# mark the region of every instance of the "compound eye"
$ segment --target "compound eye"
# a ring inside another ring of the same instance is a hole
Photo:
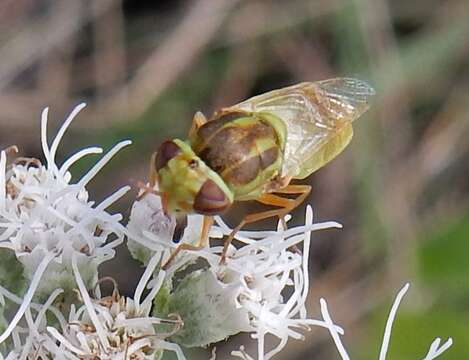
[[[198,192],[195,198],[193,209],[200,214],[207,215],[213,215],[221,213],[225,210],[231,205],[229,200],[224,191],[212,180],[208,179],[204,183]]]
[[[166,140],[168,141],[163,142],[160,146],[155,159],[155,167],[157,171],[158,171],[164,167],[165,167],[168,162],[179,154],[181,153],[181,151],[180,147],[170,140]]]

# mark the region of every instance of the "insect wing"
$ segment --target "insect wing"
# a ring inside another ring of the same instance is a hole
[[[312,83],[317,86],[317,96],[320,103],[333,119],[353,121],[362,115],[369,107],[369,98],[375,94],[374,90],[370,85],[363,81],[351,78],[336,78]]]
[[[297,178],[304,178],[331,160],[344,149],[351,139],[353,132],[351,123],[368,109],[368,101],[375,91],[365,82],[350,78],[336,78],[323,81],[302,83],[253,97],[230,108],[253,112],[267,112],[273,114],[283,120],[287,129],[287,136],[282,171],[282,175]]]

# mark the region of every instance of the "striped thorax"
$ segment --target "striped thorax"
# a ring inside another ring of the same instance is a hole
[[[210,168],[218,174],[234,195],[235,200],[245,200],[256,199],[264,190],[266,184],[279,173],[282,165],[285,133],[283,123],[275,116],[265,113],[233,112],[222,112],[199,129],[190,140],[193,150],[204,162]]]

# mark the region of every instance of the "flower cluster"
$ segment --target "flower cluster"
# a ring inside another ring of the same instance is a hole
[[[285,347],[289,339],[304,339],[303,333],[314,325],[328,330],[343,360],[351,359],[340,339],[343,329],[332,321],[325,300],[321,299],[322,320],[308,317],[305,303],[310,290],[308,267],[311,237],[313,232],[342,226],[334,221],[314,223],[312,208],[307,206],[304,225],[285,229],[279,221],[276,231],[239,231],[228,249],[226,262],[221,262],[223,247],[214,241],[230,234],[233,230],[218,216],[210,232],[211,244],[200,250],[183,251],[163,270],[162,266],[181,243],[198,244],[204,217],[190,214],[179,243],[172,240],[177,227],[176,220],[163,212],[160,197],[145,189],[134,203],[127,226],[122,224],[123,215],[108,213],[107,208],[129,191],[127,186],[115,191],[99,204],[89,198],[87,185],[107,162],[131,141],[119,142],[77,181],[73,180],[69,168],[86,155],[102,153],[102,148],[92,147],[79,151],[59,166],[55,160],[58,147],[69,125],[85,105],[81,104],[73,110],[49,145],[47,134],[48,108],[42,112],[41,139],[45,162],[30,158],[6,159],[15,147],[1,152],[0,160],[0,302],[0,350],[8,360],[23,359],[160,359],[165,351],[173,351],[178,360],[186,360],[181,347],[204,347],[241,332],[250,333],[257,343],[256,355],[248,354],[244,347],[232,352],[233,357],[248,360],[269,360]],[[115,248],[126,238],[130,253],[146,267],[132,297],[120,296],[116,281],[110,278],[99,279],[98,265],[115,256]],[[386,326],[379,360],[385,360],[394,319],[401,300],[408,288],[407,284],[399,293],[393,306]],[[451,338],[442,345],[437,338],[432,344],[424,360],[434,360],[452,345]],[[115,285],[111,296],[101,296],[100,283],[106,279]],[[12,303],[17,308],[9,322],[3,317],[3,313],[11,312]],[[277,338],[279,342],[273,346],[266,344],[267,334]]]

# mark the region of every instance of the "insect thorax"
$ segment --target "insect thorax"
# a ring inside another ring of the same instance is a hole
[[[219,174],[238,200],[256,199],[264,190],[265,185],[279,173],[282,166],[286,127],[280,119],[270,114],[264,113],[234,112],[221,112],[199,129],[191,140],[192,147],[196,154],[213,170]]]

